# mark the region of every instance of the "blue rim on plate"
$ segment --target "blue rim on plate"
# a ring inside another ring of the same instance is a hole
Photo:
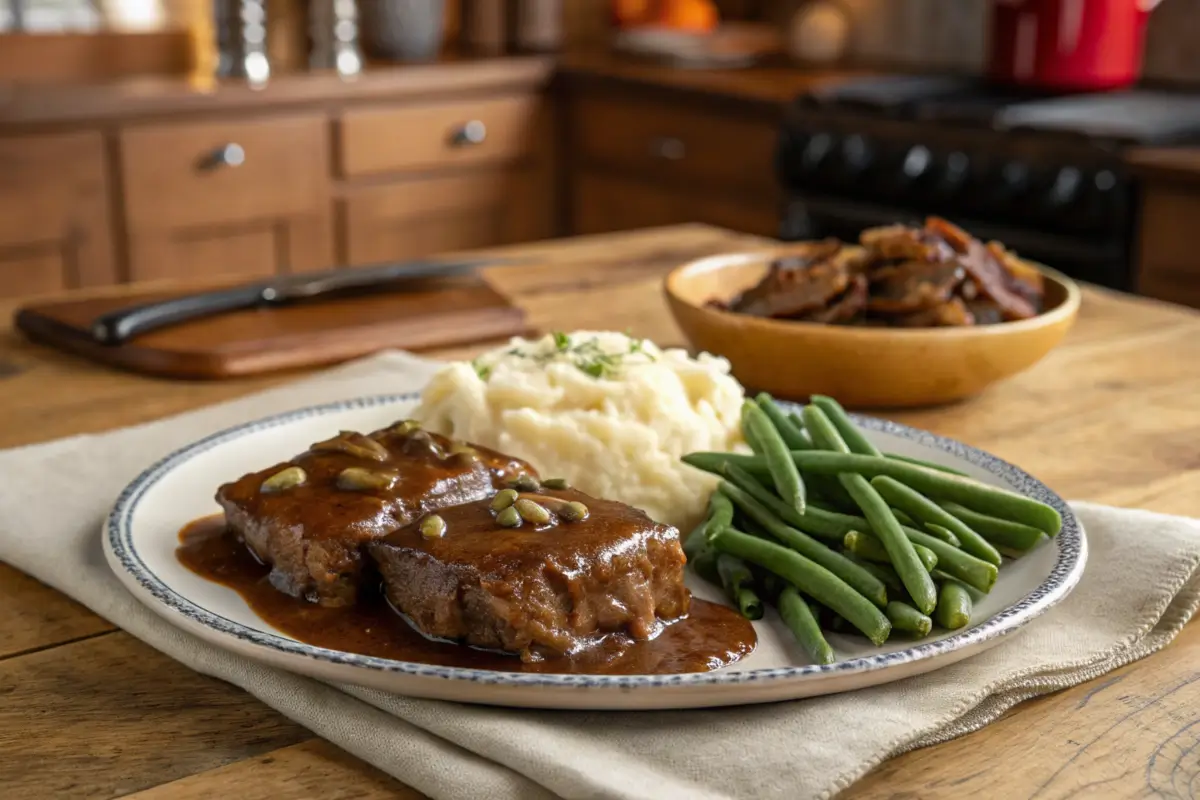
[[[1054,507],[1063,517],[1063,528],[1054,540],[1059,553],[1050,575],[1031,593],[978,625],[936,641],[919,644],[904,650],[854,658],[832,664],[669,675],[594,675],[521,673],[438,666],[354,654],[305,644],[281,635],[253,629],[214,613],[179,595],[147,567],[132,544],[132,520],[139,503],[150,489],[177,466],[198,455],[234,439],[310,417],[414,401],[419,395],[408,393],[357,398],[290,411],[220,431],[172,453],[145,470],[122,491],[104,527],[112,553],[134,579],[165,606],[199,624],[249,643],[287,654],[363,669],[496,685],[557,688],[628,689],[687,686],[710,686],[794,679],[814,675],[840,675],[872,671],[931,658],[1010,634],[1064,598],[1080,579],[1086,548],[1083,532],[1073,512],[1059,496],[1028,473],[988,453],[952,439],[885,420],[855,415],[855,422],[867,429],[893,435],[951,454],[1002,478],[1018,491]]]

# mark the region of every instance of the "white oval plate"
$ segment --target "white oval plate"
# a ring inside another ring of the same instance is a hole
[[[568,709],[652,709],[722,706],[785,700],[852,690],[909,677],[951,664],[994,645],[1060,601],[1073,589],[1083,572],[1087,551],[1084,531],[1066,503],[1033,477],[989,454],[947,438],[873,418],[856,418],[880,449],[956,467],[985,482],[1014,489],[1054,506],[1064,517],[1063,531],[1054,539],[1002,568],[994,590],[977,607],[972,627],[915,642],[898,639],[876,649],[858,637],[830,635],[830,644],[843,660],[831,665],[811,665],[772,610],[756,627],[760,643],[753,654],[735,665],[709,673],[674,675],[590,675],[528,674],[444,667],[383,659],[310,646],[276,631],[254,613],[236,592],[195,575],[176,561],[177,533],[191,520],[220,511],[212,496],[219,485],[261,465],[287,460],[309,444],[340,430],[375,430],[405,417],[416,401],[415,395],[361,398],[287,413],[221,431],[182,449],[149,468],[122,492],[105,526],[104,545],[111,568],[134,595],[169,622],[213,644],[273,666],[325,680],[365,686],[406,695],[497,705]],[[721,602],[720,591],[700,581],[691,584],[696,595]]]

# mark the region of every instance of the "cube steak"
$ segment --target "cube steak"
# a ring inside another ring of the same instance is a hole
[[[249,474],[220,487],[215,498],[224,510],[228,525],[260,561],[271,566],[270,581],[277,590],[328,606],[343,606],[355,603],[361,581],[372,572],[362,558],[362,544],[398,530],[432,510],[491,497],[499,486],[521,474],[537,475],[528,463],[421,430],[414,422],[403,422],[369,434],[347,432],[314,446],[290,461]],[[289,468],[303,470],[303,482],[293,481],[299,473]]]

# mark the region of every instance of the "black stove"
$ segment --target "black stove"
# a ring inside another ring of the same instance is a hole
[[[1124,290],[1133,289],[1132,251],[1137,185],[1124,166],[1123,152],[1133,145],[1168,145],[1200,141],[1200,96],[1141,90],[1097,94],[1057,96],[999,88],[973,78],[942,76],[900,76],[856,81],[805,94],[788,108],[777,154],[777,172],[789,196],[780,235],[788,240],[834,236],[853,240],[864,227],[899,221],[917,222],[930,213],[945,216],[983,239],[996,238],[1025,256],[1085,280]]]

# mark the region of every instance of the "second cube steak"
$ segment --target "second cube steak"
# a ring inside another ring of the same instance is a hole
[[[227,523],[259,560],[271,566],[270,581],[280,591],[328,606],[353,605],[364,573],[363,544],[401,528],[430,511],[492,496],[500,485],[521,474],[537,475],[529,464],[483,448],[452,441],[420,429],[414,422],[403,422],[370,434],[347,432],[314,445],[294,459],[248,475],[220,487],[215,498],[224,509]]]
[[[388,601],[426,636],[459,641],[476,647],[518,653],[525,661],[580,652],[607,634],[622,634],[637,642],[656,636],[662,622],[686,615],[691,597],[683,582],[684,556],[676,529],[653,522],[644,512],[618,502],[593,498],[576,491],[542,489],[519,496],[550,511],[550,519],[541,525],[525,521],[518,527],[502,527],[489,500],[442,509],[423,533],[421,520],[366,546],[380,573]],[[561,509],[569,501],[586,505],[587,517],[572,522]]]

